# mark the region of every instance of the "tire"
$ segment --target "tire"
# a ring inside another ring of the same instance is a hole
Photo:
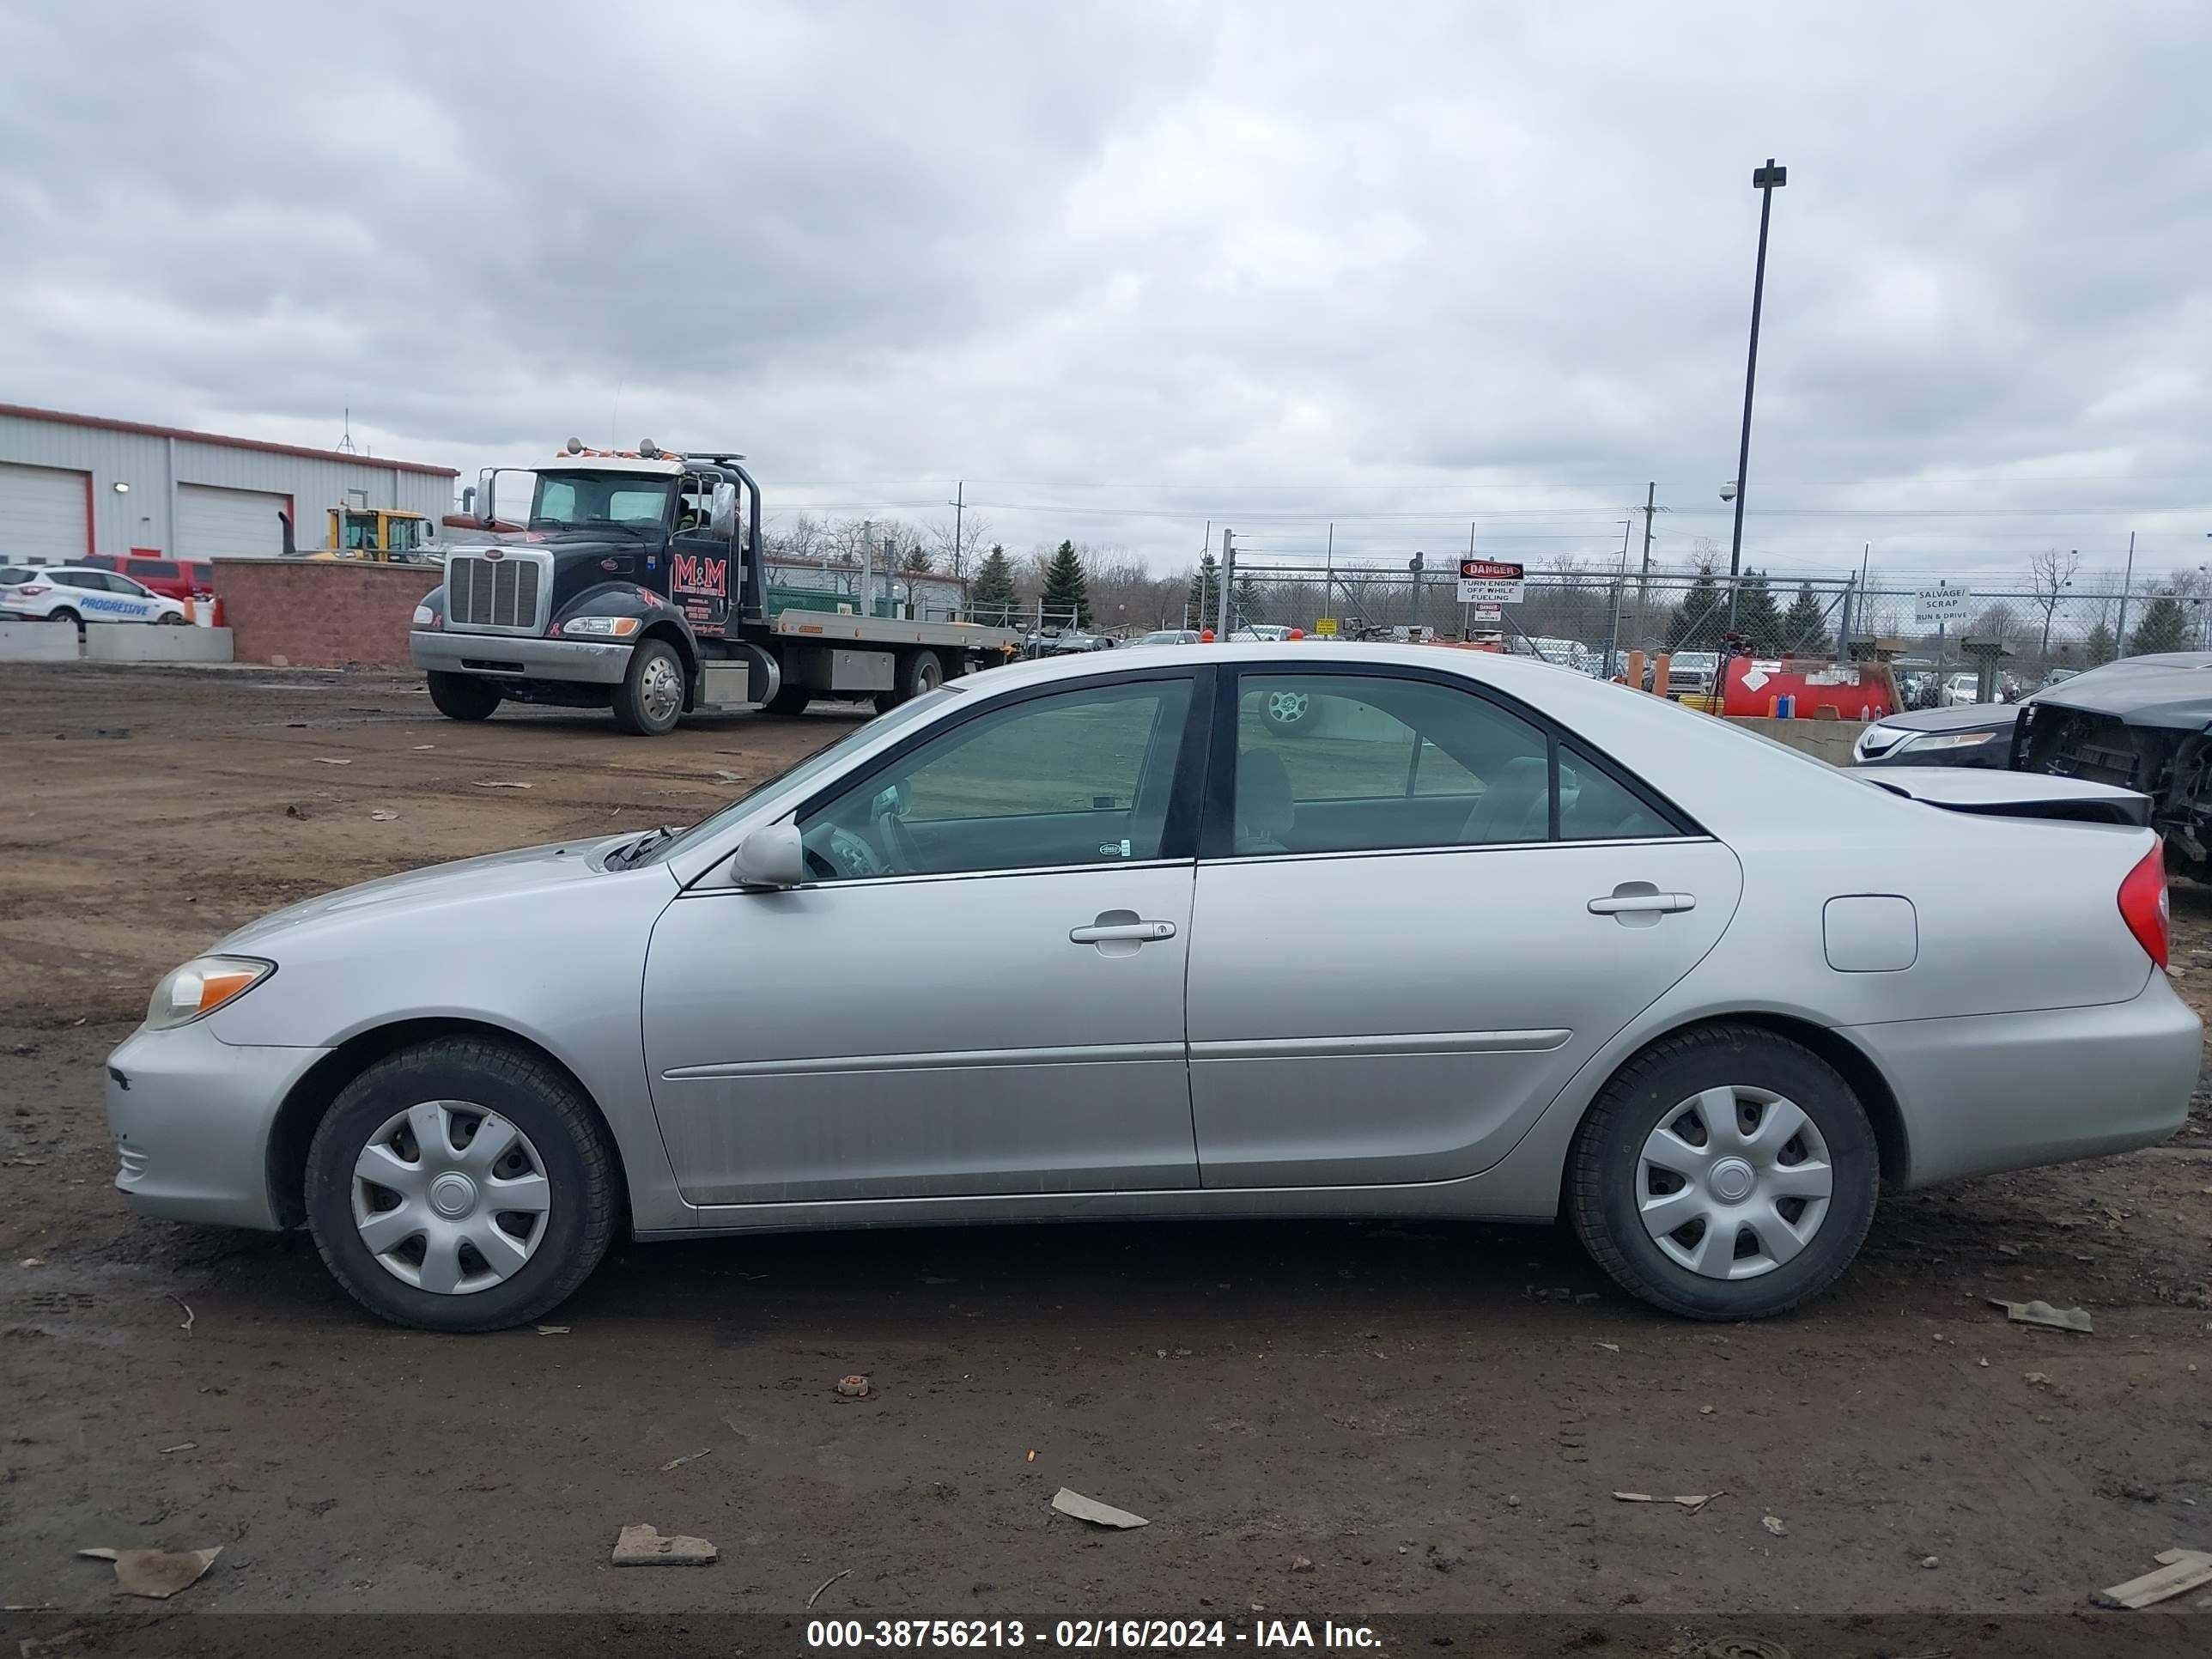
[[[49,613],[47,618],[50,622],[66,623],[76,628],[82,636],[85,626],[80,615],[71,609],[61,608]]]
[[[647,639],[634,648],[623,681],[614,690],[611,703],[616,723],[622,731],[633,735],[659,736],[672,731],[684,712],[685,675],[681,658],[673,647],[663,639]]]
[[[475,676],[433,670],[427,673],[428,692],[435,708],[446,718],[464,721],[478,721],[488,718],[499,708],[503,697],[495,684]]]
[[[1790,1040],[1754,1026],[1717,1026],[1661,1042],[1634,1058],[1606,1085],[1578,1130],[1568,1158],[1565,1199],[1570,1218],[1589,1255],[1626,1291],[1665,1310],[1701,1320],[1743,1320],[1778,1315],[1832,1285],[1856,1253],[1873,1217],[1880,1186],[1879,1149],[1863,1108],[1843,1079],[1822,1060]],[[1730,1094],[1737,1121],[1713,1134],[1705,1120],[1720,1091]],[[1826,1198],[1819,1197],[1820,1164],[1827,1167]],[[1663,1236],[1659,1229],[1679,1214],[1683,1223]]]
[[[893,690],[876,694],[873,701],[878,712],[884,713],[939,688],[946,678],[944,663],[934,650],[921,649],[901,654],[895,666]]]
[[[787,681],[779,686],[776,693],[763,705],[763,712],[778,716],[794,716],[804,714],[810,705],[815,695],[811,690]]]
[[[1261,711],[1266,728],[1271,734],[1285,737],[1300,736],[1310,732],[1316,724],[1311,716],[1311,695],[1304,691],[1283,689],[1271,693],[1262,703]]]
[[[614,1159],[592,1111],[570,1085],[538,1058],[492,1040],[453,1036],[400,1051],[367,1068],[340,1092],[315,1133],[307,1159],[306,1206],[308,1224],[325,1265],[351,1296],[378,1316],[403,1326],[446,1333],[489,1332],[532,1322],[573,1294],[598,1264],[612,1236],[618,1202]],[[490,1168],[503,1174],[517,1199],[544,1198],[544,1211],[495,1211],[487,1198],[498,1188],[469,1152],[489,1125],[488,1112],[520,1136]],[[403,1185],[427,1165],[447,1183],[413,1199],[356,1177],[356,1170],[379,1157]],[[434,1153],[403,1126],[420,1121],[449,1132],[446,1152]],[[488,1256],[466,1240],[495,1228],[509,1240]],[[450,1204],[470,1203],[458,1221],[431,1207],[431,1194],[441,1192]],[[402,1275],[434,1279],[450,1266],[459,1288],[427,1286]],[[377,1230],[374,1248],[363,1224],[386,1213],[400,1218]],[[432,1259],[433,1238],[441,1230],[449,1249]],[[414,1150],[413,1166],[390,1149]],[[411,1235],[407,1227],[418,1215],[424,1225]]]

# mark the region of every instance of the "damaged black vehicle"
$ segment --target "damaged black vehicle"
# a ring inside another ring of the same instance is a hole
[[[2010,769],[2116,784],[2136,790],[2150,797],[2153,824],[2166,839],[2169,868],[2199,879],[2212,879],[2212,652],[2185,652],[2123,659],[2081,674],[2036,696],[2019,711],[2009,757]]]

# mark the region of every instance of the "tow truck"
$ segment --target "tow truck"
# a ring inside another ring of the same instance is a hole
[[[665,451],[647,440],[633,451],[590,450],[573,438],[547,466],[485,469],[471,513],[446,522],[490,532],[493,539],[451,544],[442,581],[414,611],[410,653],[440,714],[458,720],[483,720],[504,702],[610,708],[619,728],[632,734],[664,735],[687,713],[763,708],[774,714],[799,714],[815,696],[872,701],[880,711],[933,690],[945,680],[1006,661],[1019,644],[1017,632],[958,619],[915,618],[865,580],[854,603],[830,611],[790,602],[771,608],[763,553],[761,490],[733,451]],[[505,523],[492,512],[500,473],[534,474],[526,521]]]

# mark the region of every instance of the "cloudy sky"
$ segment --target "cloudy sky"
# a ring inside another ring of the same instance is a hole
[[[957,479],[1010,546],[1067,536],[1182,564],[1225,522],[1255,556],[1344,562],[1480,548],[1506,558],[1618,557],[1621,520],[1656,479],[1660,558],[1729,534],[1717,486],[1734,471],[1758,212],[1752,167],[1780,158],[1750,479],[1747,559],[1789,572],[1874,564],[1887,573],[2017,571],[2051,544],[2116,571],[2132,529],[2152,569],[2195,566],[2212,530],[2212,8],[2177,3],[726,3],[307,6],[4,1],[0,12],[0,399],[325,445],[351,427],[376,452],[459,466],[530,461],[569,435],[744,447],[775,511],[939,517]]]

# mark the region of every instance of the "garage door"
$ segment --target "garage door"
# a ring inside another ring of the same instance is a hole
[[[0,562],[35,560],[48,562],[82,559],[89,550],[87,536],[88,495],[85,473],[0,463]]]
[[[282,527],[277,515],[290,506],[286,496],[252,491],[187,483],[179,485],[178,494],[178,557],[203,560],[218,555],[276,555],[283,551]]]

